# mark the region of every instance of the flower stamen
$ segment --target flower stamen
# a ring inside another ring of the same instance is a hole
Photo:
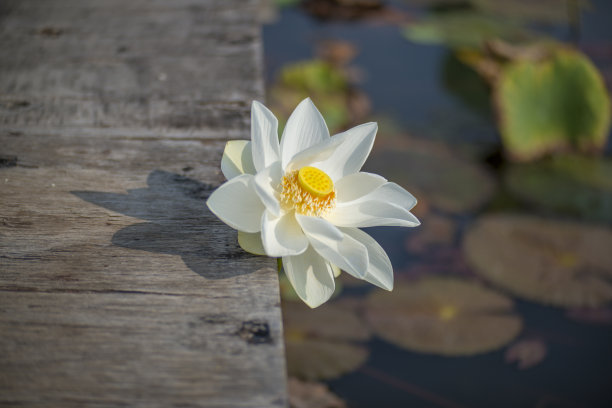
[[[305,166],[298,171],[290,172],[283,177],[281,186],[282,190],[280,196],[282,205],[288,210],[292,209],[301,214],[311,216],[323,216],[335,207],[336,203],[336,194],[334,190],[333,182],[329,176],[321,170],[314,167]]]

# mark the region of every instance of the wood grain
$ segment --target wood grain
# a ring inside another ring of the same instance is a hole
[[[238,247],[235,232],[213,217],[204,201],[224,180],[218,166],[226,139],[249,137],[249,101],[262,98],[261,41],[256,15],[257,1],[231,0],[38,0],[3,0],[0,9],[0,406],[57,407],[281,407],[286,405],[286,383],[277,277],[274,260],[249,255]]]

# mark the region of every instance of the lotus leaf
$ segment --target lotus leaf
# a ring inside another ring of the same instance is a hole
[[[330,64],[320,60],[313,60],[301,62],[286,66],[281,72],[280,77],[281,83],[296,90],[308,92],[343,92],[347,87],[347,82],[343,74]]]
[[[541,363],[546,356],[547,352],[547,346],[541,339],[526,339],[517,342],[510,347],[508,349],[505,354],[505,361],[508,363],[517,363],[517,368],[521,370],[527,369],[535,366]]]
[[[291,376],[288,381],[289,405],[294,408],[346,408],[345,402],[329,390],[325,384],[316,382],[305,382]]]
[[[489,14],[528,21],[533,21],[555,23],[566,23],[570,18],[570,5],[576,7],[576,12],[585,7],[588,2],[579,0],[540,0],[536,1],[530,0],[470,0],[479,10]]]
[[[472,355],[492,351],[504,346],[517,336],[522,326],[522,319],[512,313],[513,304],[510,299],[475,282],[451,278],[425,278],[415,282],[397,284],[392,294],[374,291],[368,298],[366,316],[375,333],[384,339],[400,347],[419,352],[451,356]]]
[[[357,368],[364,363],[369,354],[368,350],[360,343],[370,338],[370,332],[366,325],[359,319],[350,305],[345,307],[342,302],[329,303],[317,309],[311,309],[300,303],[294,303],[284,302],[282,308],[288,370],[288,374],[305,380],[326,380],[336,378]]]
[[[424,20],[407,25],[404,31],[404,36],[412,42],[427,44],[440,44],[455,48],[469,47],[474,48],[481,48],[489,39],[498,38],[514,42],[521,42],[533,38],[534,34],[510,20],[497,18],[471,11],[462,11],[435,15]]]
[[[365,97],[350,86],[346,74],[341,68],[320,59],[315,59],[287,65],[281,71],[278,79],[268,91],[268,99],[271,109],[279,119],[279,128],[281,132],[287,119],[295,106],[306,97],[311,97],[323,116],[332,134],[337,132],[350,125],[354,120],[361,119],[362,112],[354,112],[353,106],[356,99]]]
[[[466,257],[477,273],[496,285],[516,295],[536,302],[563,307],[597,307],[612,301],[612,250],[612,233],[609,229],[580,223],[546,220],[532,216],[512,215],[491,215],[480,218],[468,232],[464,241],[464,250]]]
[[[519,161],[528,161],[552,152],[571,150],[582,152],[600,151],[607,141],[610,124],[610,100],[601,75],[589,59],[579,52],[568,50],[559,50],[552,58],[542,61],[517,60],[506,65],[499,77],[494,96],[498,110],[500,129],[504,146],[510,158]]]

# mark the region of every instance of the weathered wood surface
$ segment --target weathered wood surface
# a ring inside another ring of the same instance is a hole
[[[256,1],[239,0],[1,0],[0,11],[0,406],[56,407],[284,407],[286,387],[277,278],[273,260],[247,255],[237,246],[235,233],[216,219],[203,204],[212,190],[224,181],[218,166],[226,138],[248,138],[250,100],[262,98],[260,37],[255,15]]]

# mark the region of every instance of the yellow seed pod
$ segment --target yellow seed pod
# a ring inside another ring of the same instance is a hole
[[[446,321],[453,319],[456,315],[458,310],[454,307],[449,305],[444,305],[446,306],[441,307],[438,312],[438,315],[441,320]]]
[[[298,180],[299,184],[304,190],[313,195],[319,197],[325,197],[333,191],[333,182],[329,176],[326,173],[319,169],[314,167],[307,166],[301,168],[298,173]]]

